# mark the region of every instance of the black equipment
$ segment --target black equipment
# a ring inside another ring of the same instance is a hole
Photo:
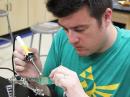
[[[35,93],[30,89],[19,84],[15,84],[15,97],[49,97],[45,95],[44,96],[38,95]],[[12,84],[9,80],[2,77],[0,77],[0,97],[12,97]]]

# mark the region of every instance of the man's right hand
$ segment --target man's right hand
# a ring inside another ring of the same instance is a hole
[[[15,50],[13,54],[14,55],[14,59],[15,67],[16,71],[20,76],[25,77],[35,78],[39,76],[39,74],[32,63],[26,60],[25,59],[25,51],[24,53],[23,49],[19,48],[15,48]],[[40,58],[39,58],[37,50],[33,48],[30,49],[30,50],[34,55],[34,59],[35,63],[40,70],[41,72],[42,68],[42,65],[40,61]]]

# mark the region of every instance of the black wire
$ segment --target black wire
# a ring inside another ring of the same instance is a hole
[[[17,73],[15,71],[14,59],[14,55],[12,53],[12,66],[14,75],[15,77]],[[14,37],[13,44],[13,53],[15,49],[15,43],[16,37]]]
[[[13,58],[14,60],[14,55],[12,53],[12,66],[13,70],[9,68],[1,67],[0,68],[1,69],[5,69],[10,71],[14,73],[14,75],[15,77],[17,73],[15,71],[14,63]],[[13,41],[13,51],[14,53],[15,45],[15,40],[16,36]]]
[[[14,55],[12,54],[12,69],[9,68],[5,68],[5,67],[0,67],[0,69],[5,69],[10,71],[13,72],[14,75],[15,76],[17,77],[17,73],[15,72],[14,60],[13,59],[14,59]],[[15,40],[16,40],[16,37],[14,38],[14,40],[13,40],[13,53],[15,49]],[[12,70],[13,69],[13,70]]]
[[[0,67],[0,69],[4,69],[8,70],[12,72],[14,72],[12,69],[3,67]]]

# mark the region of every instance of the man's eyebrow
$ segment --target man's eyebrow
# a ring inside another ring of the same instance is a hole
[[[88,27],[88,25],[78,25],[74,27],[69,27],[73,29],[76,28],[84,27]],[[64,26],[58,22],[58,23],[61,27],[66,28],[65,26]]]
[[[74,27],[72,28],[81,28],[88,27],[88,25],[78,25]]]

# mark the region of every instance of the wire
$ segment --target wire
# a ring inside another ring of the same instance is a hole
[[[15,71],[14,59],[13,61],[14,57],[14,55],[12,53],[12,65],[14,76],[18,75],[17,74]],[[13,53],[15,49],[15,43],[16,37],[14,37],[13,44]]]
[[[10,71],[14,73],[14,71],[12,69],[3,67],[0,67],[0,69],[5,69]]]
[[[10,71],[13,72],[14,76],[17,76],[17,73],[15,71],[14,61],[13,58],[14,60],[14,55],[12,53],[12,69],[4,67],[0,67],[0,69],[5,69]],[[15,44],[16,36],[13,41],[13,53],[15,49]]]
[[[12,69],[9,68],[6,68],[6,67],[0,67],[0,69],[5,69],[8,70],[14,73],[14,77],[17,73],[15,72],[15,68],[14,68],[14,61],[13,61],[14,55],[12,54]],[[15,48],[15,37],[13,41],[13,53]],[[12,70],[13,69],[13,70]]]

